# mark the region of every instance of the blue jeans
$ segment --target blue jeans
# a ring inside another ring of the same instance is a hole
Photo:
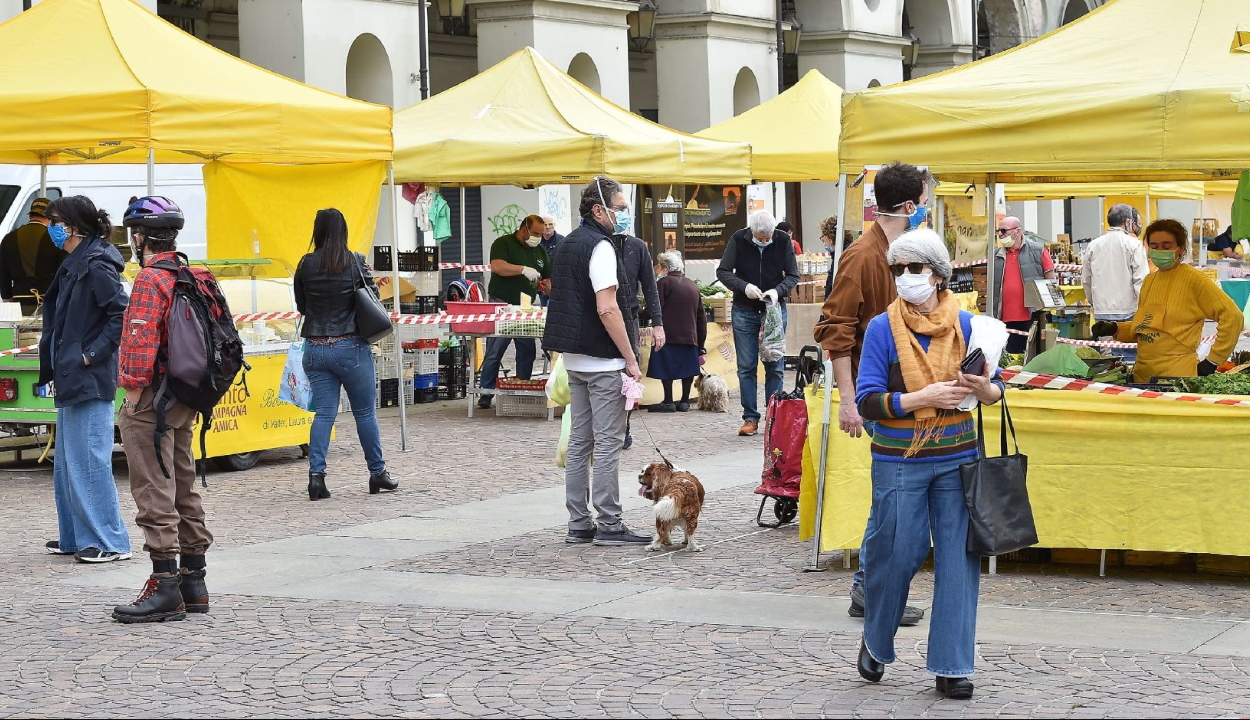
[[[516,377],[520,379],[531,379],[536,353],[536,340],[519,338],[492,337],[487,340],[486,344],[485,353],[480,375],[480,387],[494,389],[502,360],[509,343],[515,342],[516,350]],[[482,395],[487,398],[494,396],[488,395]]]
[[[903,462],[872,459],[873,498],[872,503],[873,527],[865,542],[873,559],[872,572],[866,576],[864,639],[871,656],[887,664],[896,660],[894,642],[913,578],[928,557],[931,535],[935,570],[934,598],[927,647],[927,670],[933,674],[952,678],[972,675],[975,661],[975,634],[980,573],[980,556],[966,552],[969,519],[958,466],[971,460],[963,458],[923,462]]]
[[[757,404],[757,371],[759,360],[759,334],[764,315],[764,310],[753,310],[733,305],[732,310],[732,323],[737,359],[737,368],[744,422],[759,422],[761,416]],[[784,377],[784,362],[764,362],[765,374],[765,403],[774,394],[782,390]],[[787,306],[782,304],[783,325],[788,318]]]
[[[112,468],[112,452],[114,444],[114,403],[108,400],[91,400],[57,409],[57,433],[54,463],[54,494],[59,526],[59,545],[62,551],[74,552],[91,547],[107,552],[130,553],[131,547],[127,527],[122,518]]]
[[[381,474],[386,469],[375,409],[375,369],[370,345],[360,337],[340,341],[330,346],[307,343],[303,363],[312,388],[316,412],[311,428],[309,446],[310,472],[321,473],[326,472],[326,456],[331,433],[339,410],[340,388],[346,389],[361,446],[371,475]]]

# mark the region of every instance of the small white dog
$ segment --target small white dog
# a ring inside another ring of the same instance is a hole
[[[705,373],[696,378],[694,385],[698,391],[697,409],[714,412],[728,412],[729,400],[729,393],[727,384],[721,377],[713,373]]]

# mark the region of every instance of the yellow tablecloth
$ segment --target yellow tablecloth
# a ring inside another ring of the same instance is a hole
[[[1009,390],[1008,397],[1022,450],[1029,458],[1029,490],[1041,547],[1115,549],[1250,556],[1250,534],[1244,528],[1250,512],[1250,495],[1247,491],[1245,438],[1250,437],[1250,408],[1204,405],[1167,400],[1111,396],[1069,391]],[[871,498],[869,438],[852,439],[837,429],[836,415],[830,428],[821,551],[860,547]],[[809,425],[800,503],[800,539],[813,536],[817,474],[824,392],[808,391]],[[991,454],[997,454],[999,412],[993,407],[985,414]]]

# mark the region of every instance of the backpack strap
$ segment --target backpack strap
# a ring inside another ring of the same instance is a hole
[[[173,401],[172,395],[168,391],[168,375],[162,377],[161,383],[153,397],[153,409],[156,415],[156,422],[153,433],[156,457],[160,468],[165,478],[169,479],[171,475],[164,461],[162,449],[162,440],[169,428],[166,419],[166,414]]]

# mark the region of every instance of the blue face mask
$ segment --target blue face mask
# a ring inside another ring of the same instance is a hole
[[[758,248],[763,249],[769,246],[772,242],[771,237],[767,242],[762,242],[756,238],[752,234],[752,241]]]
[[[65,244],[69,237],[69,233],[67,229],[64,225],[49,225],[47,230],[52,241],[57,249],[63,249]]]
[[[615,217],[614,232],[618,234],[626,233],[632,227],[632,214],[630,209],[627,205],[627,207],[614,211]]]
[[[927,217],[928,208],[924,206],[918,206],[915,213],[909,216],[909,230],[913,230],[916,229],[922,225]]]

